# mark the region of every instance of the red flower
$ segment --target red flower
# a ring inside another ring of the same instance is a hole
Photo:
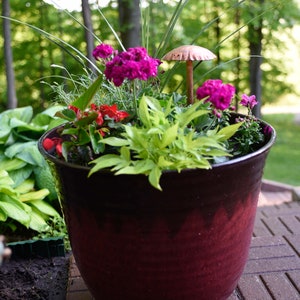
[[[107,115],[110,118],[114,118],[117,112],[117,105],[115,104],[111,105],[111,106],[104,104],[105,105],[101,105],[100,108],[101,113],[105,116]]]
[[[125,111],[117,111],[115,118],[114,118],[116,122],[120,122],[121,121],[130,115]]]
[[[54,141],[52,139],[48,138],[47,138],[43,140],[43,146],[46,151],[48,151],[52,149],[55,145]]]
[[[44,149],[48,152],[51,152],[56,151],[56,153],[58,156],[62,156],[62,144],[63,140],[61,138],[57,138],[55,137],[53,138],[47,138],[43,141],[43,145]]]
[[[106,105],[105,104],[100,106],[100,111],[101,111],[103,116],[107,116],[112,119],[114,119],[115,122],[118,122],[129,116],[129,115],[127,112],[123,111],[119,111],[117,110],[117,106],[116,104],[110,105],[112,106]]]
[[[98,112],[98,115],[96,119],[96,123],[100,126],[103,125],[104,121],[103,117],[101,113],[102,112]]]

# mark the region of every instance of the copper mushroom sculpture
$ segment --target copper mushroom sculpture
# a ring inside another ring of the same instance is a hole
[[[186,61],[187,88],[187,92],[188,104],[193,103],[193,61],[198,61],[211,60],[217,57],[209,50],[205,48],[199,46],[191,45],[184,45],[174,49],[166,54],[162,59],[168,61]]]

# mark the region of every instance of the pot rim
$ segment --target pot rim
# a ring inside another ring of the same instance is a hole
[[[269,139],[262,147],[255,151],[246,155],[228,160],[223,162],[212,164],[210,169],[207,169],[207,171],[224,166],[237,164],[257,156],[269,150],[275,142],[276,138],[276,132],[273,126],[268,123],[264,120],[258,119],[262,126],[264,128],[268,126],[272,129]],[[63,127],[65,125],[64,124],[54,127],[46,132],[39,138],[38,143],[38,148],[41,154],[46,158],[52,162],[64,166],[89,171],[91,170],[91,167],[83,166],[65,161],[57,158],[46,151],[42,145],[42,141],[50,134],[54,132],[59,128]],[[110,173],[111,173],[109,169],[104,169],[100,171]],[[178,172],[175,170],[165,170],[166,173],[173,172]],[[244,116],[243,114],[235,113],[231,113],[239,116]],[[186,169],[181,171],[182,172],[192,170],[196,169]],[[204,168],[200,170],[205,170]]]

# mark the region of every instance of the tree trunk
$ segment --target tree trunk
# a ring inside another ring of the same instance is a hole
[[[250,60],[249,62],[250,80],[250,94],[256,96],[258,103],[253,109],[253,113],[256,117],[261,118],[262,92],[262,87],[261,83],[262,79],[262,72],[261,68],[262,60],[262,41],[263,37],[262,28],[262,18],[255,25],[250,23],[248,27],[249,35]],[[261,5],[263,4],[264,0],[258,0]],[[257,1],[257,0],[253,0],[253,2]]]
[[[13,65],[13,56],[11,46],[10,22],[10,20],[4,18],[3,21],[4,46],[4,53],[6,69],[7,89],[7,108],[9,109],[18,107],[17,106],[17,99],[15,87],[15,79]],[[9,17],[10,15],[10,5],[9,0],[2,0],[2,12],[4,17]]]
[[[127,49],[131,47],[141,46],[141,24],[140,5],[139,7],[140,1],[138,0],[118,0],[119,14],[119,19],[121,35],[121,39],[124,47]]]
[[[93,72],[95,72],[95,68],[94,68],[93,64],[95,64],[95,60],[92,55],[92,51],[94,50],[94,42],[93,29],[91,15],[91,11],[90,7],[89,2],[88,0],[82,0],[82,15],[85,28],[84,30],[85,34],[85,38],[86,44],[87,55],[86,55],[89,61],[87,63],[87,67]]]

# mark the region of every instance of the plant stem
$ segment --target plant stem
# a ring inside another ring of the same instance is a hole
[[[193,62],[191,60],[187,60],[186,63],[186,70],[187,92],[188,104],[192,104],[194,102],[193,99]]]

